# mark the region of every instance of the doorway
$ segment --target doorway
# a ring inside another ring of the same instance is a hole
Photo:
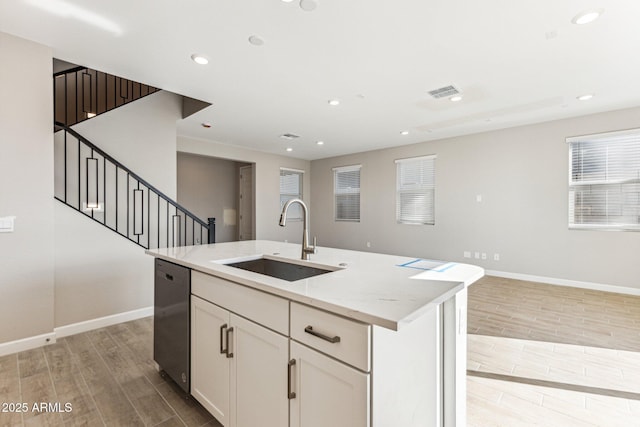
[[[254,164],[250,165],[239,167],[239,224],[238,228],[239,236],[238,235],[239,240],[255,240],[254,214]]]
[[[253,191],[253,185],[247,189],[241,191],[238,178],[240,170],[247,167],[252,170],[251,164],[227,159],[182,152],[177,153],[177,202],[206,222],[208,218],[216,218],[216,242],[219,243],[239,240],[240,230],[240,205],[239,194]],[[250,219],[250,224],[253,224],[253,205],[242,208],[250,210],[242,216]],[[248,200],[253,200],[253,194],[245,196]],[[252,231],[246,235],[251,236]]]

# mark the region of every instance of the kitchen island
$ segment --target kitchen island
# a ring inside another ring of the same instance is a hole
[[[390,426],[463,426],[465,422],[466,330],[466,288],[484,275],[483,268],[464,264],[427,261],[404,257],[321,247],[308,261],[300,260],[300,245],[268,241],[244,241],[197,246],[147,250],[150,255],[191,269],[191,394],[225,426]],[[289,281],[227,265],[261,258],[322,269],[328,272],[299,280]]]

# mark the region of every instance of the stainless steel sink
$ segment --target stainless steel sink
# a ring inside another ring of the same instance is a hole
[[[261,258],[225,264],[225,265],[285,280],[290,281],[295,281],[332,272],[336,270],[327,269],[311,266],[292,263],[261,257]]]

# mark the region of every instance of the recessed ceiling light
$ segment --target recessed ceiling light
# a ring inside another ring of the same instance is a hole
[[[403,135],[408,135],[409,133],[409,131],[405,130],[406,131],[401,131],[400,134]]]
[[[207,122],[204,122],[200,125],[202,125],[202,127],[207,128],[211,128],[211,123]]]
[[[328,104],[332,106],[336,106],[340,104],[340,101],[337,99],[332,99],[328,101]]]
[[[198,64],[203,65],[204,65],[208,64],[209,60],[204,55],[200,54],[192,54],[191,57],[192,60]]]
[[[451,97],[450,96],[450,101],[455,102],[461,101],[462,100],[462,96],[460,95],[455,95]]]
[[[299,5],[302,10],[307,11],[312,11],[316,9],[317,5],[317,4],[316,0],[300,0]]]
[[[293,148],[289,147],[287,148],[286,149],[287,152],[292,152],[293,150]]]
[[[253,35],[249,37],[248,40],[251,44],[257,46],[261,46],[264,44],[264,40],[259,36],[255,35]]]
[[[582,25],[590,23],[594,21],[601,16],[605,9],[591,9],[582,12],[577,15],[573,18],[571,22],[578,25]]]
[[[322,141],[317,141],[316,144],[319,145],[324,145],[324,142]]]
[[[592,99],[594,96],[594,94],[583,94],[585,95],[578,96],[577,99],[581,101],[584,101]]]

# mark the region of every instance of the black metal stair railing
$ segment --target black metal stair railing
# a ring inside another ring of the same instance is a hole
[[[201,220],[75,131],[62,123],[57,122],[54,139],[55,179],[55,198],[146,249],[215,243],[215,218],[210,218],[208,223]]]
[[[54,108],[55,122],[70,126],[156,92],[161,89],[85,67],[80,66],[75,68],[59,72],[54,74]]]

